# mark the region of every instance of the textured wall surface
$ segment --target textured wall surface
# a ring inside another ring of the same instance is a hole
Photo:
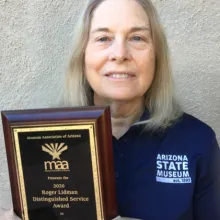
[[[61,77],[65,70],[68,54],[70,50],[71,35],[74,25],[84,1],[75,0],[0,0],[0,110],[48,107],[52,105],[57,98]],[[219,141],[220,143],[220,21],[220,0],[154,0],[167,34],[172,57],[173,69],[177,90],[177,94],[185,110],[190,113],[209,124],[216,132]],[[0,126],[0,207],[8,208],[12,206],[11,199],[2,127]]]

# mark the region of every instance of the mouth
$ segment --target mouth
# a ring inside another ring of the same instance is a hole
[[[135,74],[131,72],[125,72],[111,71],[113,72],[109,72],[105,74],[105,76],[110,78],[117,79],[125,79],[133,77],[135,77]]]

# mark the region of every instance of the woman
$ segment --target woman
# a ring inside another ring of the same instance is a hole
[[[181,111],[173,97],[173,90],[167,44],[165,36],[152,3],[148,0],[90,0],[82,17],[75,34],[73,54],[70,61],[63,101],[65,106],[104,105],[110,105],[111,112],[117,195],[118,208],[120,216],[147,220],[220,220],[220,154],[215,135],[211,128],[197,119]]]

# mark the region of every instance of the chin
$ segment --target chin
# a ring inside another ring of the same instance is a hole
[[[134,100],[136,98],[138,98],[133,95],[131,95],[125,94],[127,95],[123,94],[116,94],[114,95],[109,95],[107,98],[112,101],[125,102]]]

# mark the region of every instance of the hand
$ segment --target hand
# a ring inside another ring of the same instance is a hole
[[[20,218],[15,215],[13,209],[11,209],[9,210],[0,208],[0,219],[3,220],[22,220]]]
[[[131,218],[130,218],[118,216],[115,218],[111,220],[139,220],[141,219]]]

